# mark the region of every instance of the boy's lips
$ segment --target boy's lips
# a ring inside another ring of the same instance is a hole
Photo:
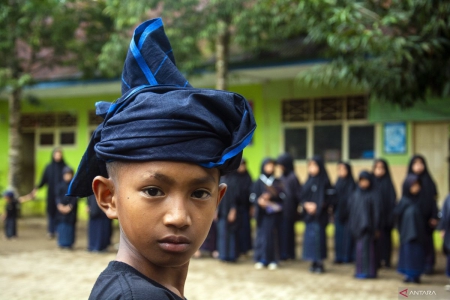
[[[190,247],[191,241],[187,238],[188,237],[171,235],[172,236],[167,236],[159,240],[158,239],[158,243],[162,249],[168,252],[185,252]]]

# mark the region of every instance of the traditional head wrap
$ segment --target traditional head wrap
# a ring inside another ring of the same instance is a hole
[[[250,143],[256,124],[250,106],[243,96],[231,92],[192,88],[176,66],[171,47],[164,31],[162,20],[160,18],[147,21],[137,27],[132,38],[122,74],[122,97],[113,103],[100,102],[96,104],[97,114],[105,119],[95,131],[68,191],[68,195],[73,196],[84,197],[92,194],[91,184],[96,175],[107,176],[106,163],[113,161],[170,161],[191,162],[207,168],[218,168],[223,175],[237,169],[242,157],[242,150]]]
[[[7,197],[11,199],[14,199],[14,192],[9,190],[6,191],[2,194],[4,195],[2,196]]]

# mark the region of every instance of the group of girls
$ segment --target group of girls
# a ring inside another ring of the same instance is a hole
[[[255,249],[256,268],[264,268],[275,269],[280,260],[295,259],[295,240],[294,225],[297,220],[303,220],[306,226],[304,234],[302,259],[311,261],[310,272],[324,273],[323,261],[327,256],[327,242],[325,230],[331,219],[335,224],[335,263],[355,263],[355,278],[376,278],[378,269],[383,266],[391,268],[392,244],[392,231],[396,225],[400,234],[400,245],[398,271],[405,275],[405,281],[419,283],[421,273],[432,273],[435,262],[435,253],[432,235],[438,221],[437,216],[438,210],[436,205],[437,189],[428,171],[425,159],[419,155],[412,157],[403,186],[403,193],[398,203],[387,162],[382,159],[375,160],[372,171],[362,171],[355,182],[351,166],[342,162],[338,164],[338,179],[334,187],[331,184],[323,160],[319,157],[314,157],[308,161],[308,179],[302,187],[295,176],[292,158],[285,153],[276,160],[267,159],[263,162],[261,176],[253,186],[251,199],[255,202],[255,216],[257,225]],[[448,209],[442,212],[448,214],[445,224],[441,222],[443,229],[446,223],[449,227],[448,246],[450,254],[450,198],[447,202]],[[274,177],[273,172],[275,164],[281,166],[283,174],[278,178]]]
[[[435,251],[433,243],[433,232],[438,224],[437,191],[436,186],[427,169],[426,161],[423,156],[417,155],[411,158],[399,202],[396,194],[387,162],[382,159],[375,159],[372,171],[362,171],[355,182],[351,166],[343,162],[338,163],[338,181],[332,186],[322,158],[315,156],[307,162],[308,178],[302,187],[294,171],[294,162],[290,154],[283,154],[275,160],[268,158],[263,161],[259,178],[253,184],[244,160],[237,171],[223,177],[222,182],[228,183],[228,190],[218,209],[217,222],[211,227],[211,231],[202,249],[212,251],[221,260],[231,262],[236,261],[240,254],[246,253],[252,249],[250,223],[250,217],[254,216],[256,223],[256,237],[254,243],[255,268],[260,269],[266,267],[272,270],[277,268],[280,261],[296,259],[296,246],[295,223],[300,220],[304,220],[305,226],[303,241],[302,259],[311,262],[310,272],[321,273],[325,271],[323,262],[327,255],[326,227],[331,220],[335,226],[334,246],[335,250],[334,263],[355,263],[355,278],[376,278],[379,267],[392,267],[392,230],[397,226],[400,236],[400,246],[398,264],[398,271],[405,276],[405,282],[419,283],[421,274],[432,274],[435,262]],[[449,232],[446,238],[450,255],[450,198],[443,208],[443,217],[439,226],[443,232]],[[274,177],[276,166],[281,170],[281,176]]]

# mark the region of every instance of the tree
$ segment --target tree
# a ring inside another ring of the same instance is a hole
[[[104,47],[101,59],[102,70],[109,70],[111,76],[117,76],[120,71],[118,66],[113,64],[118,60],[123,61],[132,27],[146,19],[158,16],[162,16],[166,26],[166,32],[171,42],[178,65],[181,70],[189,73],[200,67],[207,68],[206,60],[214,53],[216,80],[216,89],[226,90],[230,50],[230,46],[237,47],[254,48],[261,45],[275,34],[278,38],[283,35],[275,30],[277,23],[280,19],[274,20],[269,17],[273,14],[271,6],[259,1],[221,0],[214,0],[202,1],[198,0],[136,1],[127,1],[107,0],[106,13],[116,20],[116,33],[112,36],[112,40]]]
[[[20,122],[20,117],[22,90],[24,86],[33,84],[36,73],[43,70],[51,71],[53,67],[58,66],[76,65],[85,75],[92,76],[97,69],[96,64],[96,54],[109,36],[104,33],[109,31],[108,24],[112,24],[106,16],[102,15],[102,2],[92,3],[87,1],[31,0],[0,0],[0,7],[0,38],[0,90],[4,90],[8,94],[9,114],[9,153],[8,184],[13,190],[17,191],[20,185],[20,167],[21,163],[20,152],[21,143]]]
[[[357,1],[345,0],[333,0],[321,1],[308,0],[304,1],[296,1],[296,9],[292,11],[303,20],[311,42],[326,44],[331,63],[319,66],[301,75],[302,80],[315,86],[324,85],[334,86],[343,83],[368,89],[376,98],[406,107],[412,106],[418,101],[424,101],[430,93],[442,97],[450,96],[450,5],[449,1],[429,0],[410,0],[406,1],[374,0]]]

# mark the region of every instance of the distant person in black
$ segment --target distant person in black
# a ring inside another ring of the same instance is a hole
[[[41,188],[45,185],[47,185],[46,209],[48,220],[48,225],[47,230],[49,238],[54,238],[56,230],[56,219],[57,213],[56,198],[58,186],[60,185],[63,180],[63,169],[66,165],[63,158],[62,150],[59,148],[55,148],[52,153],[52,162],[46,166],[40,182],[32,192],[33,196],[37,190]]]
[[[380,222],[381,229],[380,232],[380,237],[377,245],[379,248],[379,266],[391,267],[392,239],[392,232],[394,225],[394,211],[397,199],[395,189],[392,181],[388,164],[384,159],[376,159],[373,167],[374,183],[374,187],[378,192],[380,196],[380,211],[383,217]]]
[[[296,244],[295,223],[298,219],[299,215],[297,212],[297,208],[300,203],[301,185],[294,171],[294,161],[291,155],[286,153],[279,156],[276,162],[279,167],[281,167],[282,173],[280,180],[283,186],[283,190],[285,197],[283,200],[283,205],[281,226],[280,235],[280,259],[283,260],[296,259]]]
[[[240,223],[237,230],[237,246],[239,254],[245,254],[252,249],[252,240],[250,222],[250,207],[251,209],[250,194],[251,188],[253,183],[250,175],[247,169],[247,165],[245,159],[242,159],[240,166],[234,174],[234,177],[236,181],[236,185],[238,186],[238,191],[236,195],[237,207],[238,219],[240,219]]]
[[[5,238],[9,239],[17,237],[17,222],[19,202],[15,197],[13,191],[6,191],[3,195],[6,201],[5,209],[5,213],[3,217],[4,224]]]
[[[89,217],[88,232],[88,251],[95,252],[101,252],[106,250],[111,243],[112,226],[112,222],[100,208],[97,203],[95,196],[91,194],[87,199]]]
[[[413,174],[409,174],[405,180],[403,187],[403,195],[398,205],[394,211],[398,221],[398,228],[400,236],[400,245],[398,267],[398,271],[405,276],[404,282],[420,283],[420,277],[425,268],[425,254],[426,232],[428,224],[428,219],[422,212],[420,208],[420,193],[421,187],[419,177]]]
[[[20,205],[25,202],[27,202],[33,199],[33,195],[31,193],[20,197],[16,199],[13,191],[7,191],[3,193],[3,197],[5,198],[6,202],[5,208],[5,212],[3,216],[5,235],[7,239],[18,238],[17,229],[17,220],[20,214]]]
[[[57,219],[58,247],[63,248],[71,249],[75,241],[75,235],[77,216],[77,198],[75,197],[66,196],[68,189],[70,183],[73,177],[73,170],[69,167],[63,167],[63,181],[59,184],[56,197],[56,203],[58,211],[57,215]]]
[[[359,176],[358,185],[351,197],[349,203],[349,226],[355,240],[356,253],[355,254],[355,277],[361,279],[376,278],[378,269],[377,251],[376,242],[379,236],[381,215],[378,203],[380,202],[378,193],[373,187],[373,175],[366,171],[362,171]]]
[[[425,217],[428,219],[426,242],[425,243],[425,270],[424,274],[431,274],[434,272],[435,258],[435,251],[433,237],[433,233],[438,223],[438,212],[437,203],[438,191],[435,183],[428,170],[425,158],[420,155],[416,155],[411,158],[408,169],[408,174],[414,174],[418,176],[421,184],[420,197],[420,208]]]
[[[317,155],[308,161],[308,179],[303,186],[300,198],[302,204],[306,226],[304,234],[303,245],[303,259],[313,262],[312,263],[309,271],[320,274],[325,272],[323,261],[327,256],[326,233],[326,229],[329,219],[328,210],[334,201],[335,197],[335,191],[330,182],[326,168],[323,159]]]
[[[347,163],[341,162],[338,165],[338,179],[335,185],[336,193],[336,200],[333,206],[335,231],[335,263],[339,264],[342,263],[349,263],[354,261],[355,250],[354,245],[354,241],[348,223],[349,212],[348,214],[349,206],[349,199],[356,188],[351,165]]]

